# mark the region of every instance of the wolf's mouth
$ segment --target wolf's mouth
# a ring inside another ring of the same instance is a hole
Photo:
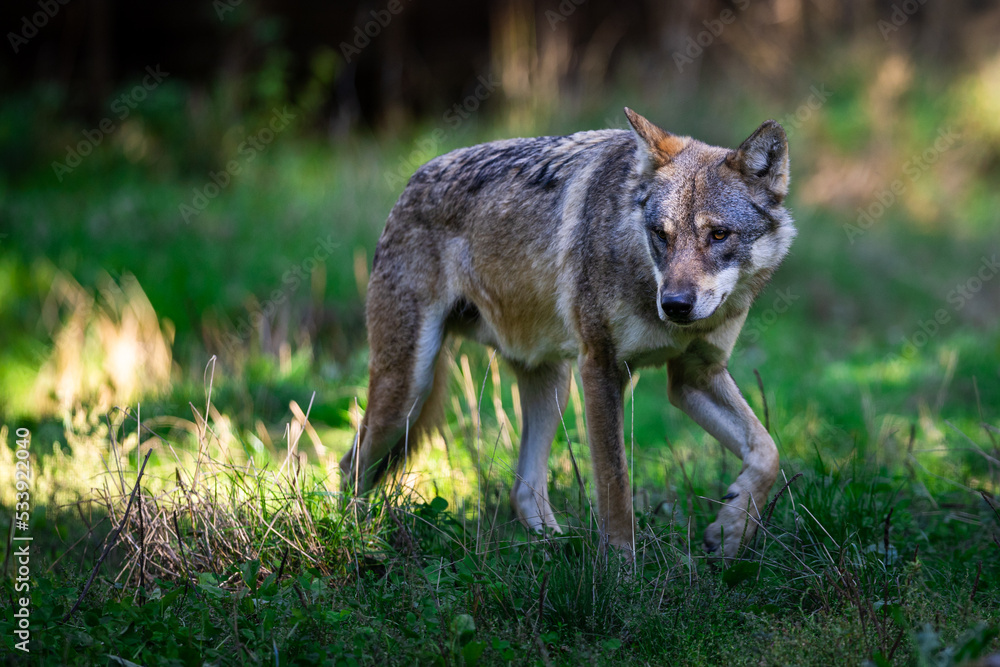
[[[679,326],[684,327],[692,325],[698,322],[709,318],[716,314],[726,301],[731,292],[727,290],[721,297],[713,310],[708,314],[701,316],[694,316],[694,312],[684,313],[664,313],[665,320]]]

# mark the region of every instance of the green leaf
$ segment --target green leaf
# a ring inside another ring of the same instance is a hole
[[[478,661],[486,647],[486,643],[483,641],[472,641],[465,645],[462,651],[462,655],[466,665],[472,667],[478,663]]]
[[[760,569],[759,563],[747,561],[740,561],[725,570],[722,576],[723,582],[731,589],[735,587],[744,581],[757,575]]]
[[[891,667],[892,663],[878,650],[872,657],[872,663],[877,667]]]
[[[198,588],[211,597],[218,598],[222,598],[226,596],[226,593],[220,587],[207,583],[198,583]]]
[[[259,559],[254,559],[244,564],[240,568],[242,573],[244,582],[251,591],[256,591],[256,582],[260,567],[260,563]]]
[[[443,498],[439,497],[435,497],[430,503],[430,509],[436,513],[440,513],[444,512],[447,508],[449,504],[447,500]]]
[[[183,587],[179,587],[164,595],[159,601],[159,607],[161,613],[171,605],[180,595],[183,591]]]
[[[469,643],[474,637],[476,628],[474,620],[471,615],[465,614],[459,614],[453,618],[450,627],[452,633],[459,645],[463,646]]]

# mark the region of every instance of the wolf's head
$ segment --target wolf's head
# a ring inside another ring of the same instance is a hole
[[[735,150],[713,147],[692,139],[670,134],[628,108],[624,110],[636,135],[637,151],[636,185],[631,195],[636,219],[647,244],[657,280],[657,309],[660,319],[680,325],[694,325],[717,314],[723,318],[746,309],[784,257],[796,233],[792,220],[782,203],[788,192],[789,166],[787,140],[783,128],[774,121],[766,121]]]

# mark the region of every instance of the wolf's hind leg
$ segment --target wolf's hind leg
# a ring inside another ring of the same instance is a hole
[[[510,497],[512,506],[521,522],[531,531],[542,532],[547,528],[557,531],[561,531],[549,502],[548,491],[548,461],[552,443],[567,404],[569,387],[569,363],[564,362],[529,368],[513,363],[518,382],[523,420],[523,426],[516,474]]]

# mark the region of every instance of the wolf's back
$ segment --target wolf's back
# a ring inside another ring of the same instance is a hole
[[[453,221],[454,216],[476,209],[539,207],[546,209],[556,206],[568,187],[575,184],[584,172],[594,173],[592,167],[598,162],[622,162],[632,158],[636,144],[632,133],[621,130],[583,131],[569,135],[501,140],[455,150],[435,158],[422,166],[413,174],[397,205],[407,207],[416,207],[433,214],[439,223]]]

